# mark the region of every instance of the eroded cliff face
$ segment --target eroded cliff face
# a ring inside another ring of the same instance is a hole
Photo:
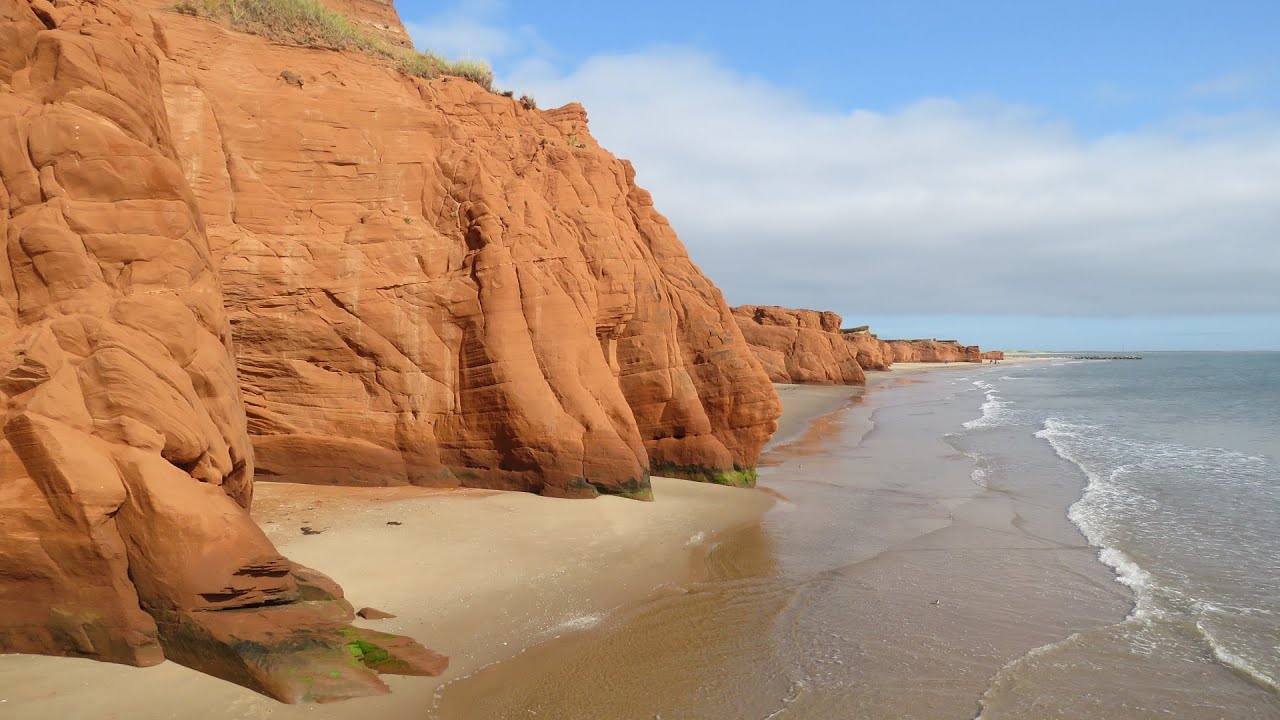
[[[601,492],[647,497],[649,472],[745,485],[781,411],[774,390],[744,341],[718,289],[694,266],[671,228],[634,181],[633,169],[595,144],[580,105],[541,112],[457,78],[410,78],[365,55],[275,45],[153,5],[167,42],[160,75],[175,142],[221,271],[260,478],[317,483],[465,485],[585,498]],[[285,70],[302,77],[301,88],[281,80]]]
[[[980,362],[983,354],[978,346],[964,346],[953,340],[917,339],[919,340],[887,340],[893,350],[894,362],[923,362],[927,363],[944,362]]]
[[[0,236],[5,242],[0,275],[0,651],[71,655],[144,666],[171,659],[286,700],[332,699],[387,690],[374,672],[439,673],[444,661],[411,640],[350,628],[351,611],[333,582],[282,557],[248,515],[254,467],[236,375],[223,296],[197,204],[178,161],[161,89],[162,30],[134,6],[110,0],[52,5],[44,0],[0,0]],[[384,663],[353,661],[349,645],[358,641],[385,649]]]
[[[740,329],[773,382],[836,385],[865,384],[863,369],[858,360],[856,348],[845,340],[840,331],[842,319],[837,313],[769,306],[745,305],[733,307],[732,311]]]
[[[880,339],[867,328],[841,329],[843,339],[853,347],[859,365],[865,370],[888,370],[894,361],[894,355],[892,347],[888,342]]]

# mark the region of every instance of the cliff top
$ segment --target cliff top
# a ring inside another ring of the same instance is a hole
[[[421,52],[416,50],[392,3],[385,0],[243,0],[179,0],[174,4],[158,4],[156,8],[219,21],[238,31],[259,35],[281,44],[337,50],[353,50],[393,63],[403,73],[429,79],[442,75],[465,78],[493,92],[493,73],[487,62],[471,60],[449,60],[429,51]],[[526,96],[526,105],[532,105],[534,101]]]

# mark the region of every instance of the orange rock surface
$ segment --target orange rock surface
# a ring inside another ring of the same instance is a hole
[[[887,341],[892,348],[895,362],[980,362],[982,353],[979,346],[964,346],[953,340],[917,339],[919,340],[891,340]]]
[[[457,78],[416,79],[366,55],[278,45],[154,4],[167,49],[161,65],[166,111],[222,276],[260,479],[332,484],[474,486],[585,498],[602,492],[647,497],[649,472],[740,484],[750,483],[759,451],[773,431],[781,406],[716,287],[692,264],[675,233],[635,182],[633,169],[595,144],[581,105],[541,112]],[[362,0],[362,17],[395,17],[388,4]],[[285,70],[303,79],[301,88],[281,80]]]
[[[790,309],[774,306],[745,305],[732,308],[734,315],[745,337],[774,383],[865,384],[864,370],[888,370],[894,362],[926,363],[937,362],[979,362],[984,359],[1004,359],[1001,351],[982,352],[978,346],[964,346],[953,340],[883,340],[871,333],[869,327],[840,328],[841,316],[832,312]]]
[[[856,348],[845,340],[840,331],[841,318],[837,313],[769,306],[745,305],[731,309],[740,329],[773,382],[830,385],[865,384],[865,376],[857,358]]]
[[[892,347],[888,342],[880,339],[865,327],[841,330],[843,339],[853,347],[859,364],[865,370],[888,370],[894,361],[894,355]]]
[[[114,0],[52,5],[44,0],[0,0],[0,236],[5,242],[0,284],[0,652],[48,653],[148,666],[167,657],[286,700],[333,699],[387,690],[375,672],[439,673],[445,662],[412,640],[353,629],[351,608],[330,580],[283,559],[247,513],[255,468],[236,376],[224,298],[197,204],[178,161],[162,91],[163,30],[146,13]],[[386,650],[352,663],[352,642]]]

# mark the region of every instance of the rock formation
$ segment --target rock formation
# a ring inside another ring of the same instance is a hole
[[[51,4],[45,0],[0,0],[0,235],[6,246],[0,272],[0,652],[47,653],[142,665],[171,659],[288,701],[336,699],[387,690],[375,673],[438,674],[445,662],[410,639],[352,628],[352,610],[332,581],[284,559],[248,515],[254,468],[222,293],[197,204],[177,159],[162,91],[163,30],[145,13],[117,0]]]
[[[962,346],[955,340],[915,339],[917,340],[886,340],[892,348],[895,362],[922,362],[926,363],[941,362],[980,362],[982,353],[979,346]]]
[[[743,334],[773,382],[786,383],[837,385],[865,384],[865,376],[857,357],[857,348],[846,340],[840,331],[841,317],[835,313],[801,309],[797,310],[773,306],[743,305],[731,309]]]
[[[887,370],[894,361],[893,347],[886,341],[880,339],[865,326],[852,328],[840,330],[844,340],[854,348],[859,365],[865,370]]]
[[[773,382],[820,384],[865,384],[864,370],[888,370],[894,362],[976,362],[997,357],[1003,360],[1003,351],[983,353],[978,346],[963,346],[954,340],[881,340],[866,326],[840,329],[841,317],[833,312],[789,309],[776,306],[742,305],[731,309],[745,337]]]
[[[1004,351],[988,351],[981,353],[981,360],[1005,360],[1005,355]]]
[[[167,51],[160,70],[174,141],[218,259],[260,478],[329,484],[475,486],[584,498],[602,492],[647,498],[649,472],[749,485],[760,449],[774,430],[781,406],[716,287],[692,264],[675,233],[635,182],[632,167],[601,149],[588,133],[586,112],[577,104],[544,113],[455,77],[423,81],[367,55],[281,45],[172,12],[156,1],[153,14],[162,27]],[[345,0],[345,6],[403,33],[389,2]],[[279,79],[285,69],[304,80],[300,88]]]

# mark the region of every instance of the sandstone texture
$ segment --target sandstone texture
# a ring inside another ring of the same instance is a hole
[[[864,370],[888,370],[894,361],[894,354],[892,346],[886,341],[880,339],[865,326],[856,328],[842,329],[843,339],[853,347],[859,364]]]
[[[178,159],[163,89],[164,33],[147,12],[115,0],[52,4],[44,0],[0,0],[0,236],[6,245],[0,269],[0,651],[68,655],[139,665],[172,659],[285,700],[323,700],[387,691],[376,672],[439,673],[445,662],[412,640],[351,628],[353,613],[331,581],[280,556],[248,514],[254,470],[223,293],[198,206]]]
[[[981,353],[981,360],[1005,360],[1005,355],[1004,351],[988,351]]]
[[[954,340],[916,339],[918,340],[887,340],[892,348],[895,362],[931,363],[936,362],[980,362],[982,353],[979,346],[965,346]]]
[[[584,498],[606,493],[647,498],[650,473],[750,485],[759,451],[775,427],[781,405],[717,288],[693,265],[676,235],[635,180],[633,168],[596,145],[579,104],[542,112],[458,78],[419,79],[367,55],[273,44],[202,19],[178,15],[159,2],[149,5],[166,41],[159,72],[174,143],[220,268],[259,479],[326,484],[472,486]],[[333,6],[403,33],[389,2],[344,0]],[[301,88],[281,80],[284,70],[302,78]]]
[[[863,369],[858,360],[856,347],[846,341],[840,330],[842,319],[837,313],[769,306],[746,305],[734,307],[732,311],[740,329],[773,382],[784,383],[838,385],[865,384]]]

